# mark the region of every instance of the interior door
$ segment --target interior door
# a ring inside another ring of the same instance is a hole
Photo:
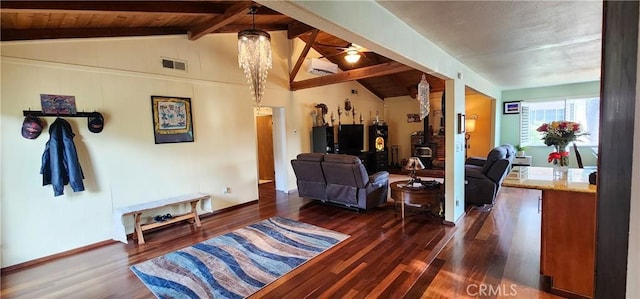
[[[268,180],[273,181],[275,178],[273,143],[273,128],[272,115],[256,116],[257,129],[258,155],[259,180]]]

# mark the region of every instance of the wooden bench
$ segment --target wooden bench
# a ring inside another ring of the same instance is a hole
[[[131,206],[123,207],[117,210],[116,213],[122,216],[129,215],[133,215],[135,229],[133,233],[133,240],[137,239],[139,244],[144,244],[145,242],[143,234],[144,231],[164,226],[186,220],[193,220],[197,228],[201,226],[200,218],[197,212],[197,205],[199,201],[209,199],[210,195],[199,193],[195,193],[144,203]],[[182,204],[186,204],[189,203],[191,207],[191,211],[185,215],[176,216],[161,222],[141,223],[141,215],[147,211],[170,206]]]

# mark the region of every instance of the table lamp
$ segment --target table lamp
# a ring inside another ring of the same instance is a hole
[[[407,186],[409,186],[413,184],[413,183],[420,182],[420,179],[416,177],[416,171],[419,170],[425,169],[424,165],[418,157],[410,157],[407,163],[404,168],[407,170],[411,171],[411,178],[408,183]]]

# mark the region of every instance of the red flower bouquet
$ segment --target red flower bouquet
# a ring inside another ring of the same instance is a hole
[[[546,146],[554,146],[555,152],[550,153],[548,160],[549,163],[553,162],[554,165],[563,166],[568,166],[569,162],[569,153],[567,150],[569,143],[576,141],[579,136],[588,134],[582,131],[582,127],[579,123],[570,121],[554,121],[550,123],[544,123],[536,130],[543,133],[543,139]]]

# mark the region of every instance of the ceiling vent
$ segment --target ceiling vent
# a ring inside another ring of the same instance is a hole
[[[162,64],[163,68],[173,69],[177,70],[186,71],[187,66],[187,62],[174,59],[166,58],[162,58]]]
[[[308,66],[308,72],[312,74],[319,75],[324,75],[335,74],[338,72],[338,68],[337,64],[325,61],[320,59],[312,58]]]

